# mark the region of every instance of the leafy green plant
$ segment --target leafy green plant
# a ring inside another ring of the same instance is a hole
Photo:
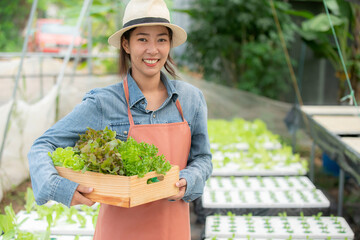
[[[339,44],[348,72],[352,87],[357,94],[358,83],[360,82],[360,47],[359,49],[360,41],[359,33],[360,21],[360,6],[356,3],[351,3],[350,1],[336,0],[327,0],[326,2],[330,12],[329,16],[334,27]],[[303,17],[306,17],[297,31],[301,36],[303,40],[312,50],[316,56],[328,59],[336,71],[336,75],[339,80],[339,101],[344,95],[347,84],[345,83],[346,77],[343,67],[333,35],[328,17],[326,13],[321,13],[314,15],[308,12]]]
[[[10,240],[14,239],[21,240],[45,240],[49,239],[50,234],[49,230],[42,234],[34,234],[32,233],[19,230],[19,228],[23,222],[27,220],[28,219],[24,219],[22,222],[18,222],[14,209],[13,209],[11,204],[7,206],[6,206],[4,210],[5,210],[5,214],[0,214],[0,236],[1,234],[3,240]]]
[[[268,130],[266,124],[262,121],[258,119],[251,121],[247,121],[241,118],[235,118],[231,121],[212,119],[208,120],[208,129],[211,146],[211,150],[214,154],[213,161],[213,165],[215,169],[224,167],[229,163],[234,163],[238,165],[238,169],[244,170],[257,168],[258,169],[271,170],[276,169],[277,166],[284,167],[292,166],[296,167],[300,174],[308,169],[308,163],[305,159],[301,159],[299,154],[294,154],[292,148],[285,143],[281,143],[279,135],[274,134]],[[245,144],[248,146],[247,151],[241,150],[236,146],[239,144]],[[266,147],[269,143],[273,145],[270,149]]]
[[[171,169],[170,163],[166,161],[164,155],[159,156],[157,147],[154,145],[142,142],[138,143],[131,137],[125,142],[115,138],[116,136],[116,132],[111,130],[106,127],[104,130],[96,130],[89,128],[84,134],[80,135],[80,139],[76,143],[75,147],[58,148],[53,152],[48,154],[52,159],[55,166],[62,166],[76,170],[98,172],[108,174],[130,176],[138,175],[138,177],[142,177],[147,173],[151,171],[155,171],[160,174],[164,174]]]
[[[25,197],[25,206],[24,206],[27,213],[30,213],[33,209],[35,205],[35,199],[32,189],[28,187],[27,190]]]
[[[62,204],[58,203],[40,206],[35,203],[32,189],[28,187],[25,198],[26,202],[24,208],[26,209],[24,218],[17,217],[13,209],[11,204],[5,207],[4,214],[0,214],[0,234],[3,240],[11,240],[15,239],[20,240],[50,240],[51,227],[56,226],[58,220],[62,219],[66,219],[66,222],[70,224],[74,224],[78,223],[81,227],[86,227],[86,219],[84,214],[92,217],[93,224],[95,229],[96,221],[100,208],[100,204],[96,209],[83,205],[78,210],[75,206],[69,208]],[[33,213],[34,211],[37,215],[36,221],[40,220],[44,220],[48,223],[47,228],[43,233],[35,233],[19,230],[22,224],[30,219],[29,213]],[[24,220],[19,222],[19,218]],[[84,212],[80,215],[80,211]]]
[[[246,203],[246,200],[245,195],[242,191],[238,191],[238,196],[240,201],[244,203]]]
[[[246,90],[261,95],[277,99],[288,89],[288,85],[284,79],[289,74],[275,25],[269,1],[265,0],[256,1],[236,0],[194,0],[189,10],[177,10],[186,13],[194,20],[188,35],[188,47],[185,58],[197,71],[203,72],[206,79],[230,86]],[[282,26],[286,42],[290,45],[293,39],[294,25],[289,15],[280,10],[277,14]],[[290,5],[282,1],[276,0],[275,5],[277,9],[290,10]]]
[[[8,51],[18,52],[21,51],[23,42],[23,30],[26,25],[27,21],[30,11],[32,1],[28,0],[15,0],[11,1],[0,1],[0,49],[5,52]],[[40,15],[44,9],[44,1],[40,0],[38,6]]]
[[[1,214],[0,217],[0,232],[3,232],[4,234],[4,238],[7,238],[15,235],[15,227],[17,223],[16,220],[16,216],[11,204],[10,205],[5,207],[5,214]]]
[[[287,214],[284,210],[284,212],[279,212],[278,215],[280,218],[282,220],[287,222]]]

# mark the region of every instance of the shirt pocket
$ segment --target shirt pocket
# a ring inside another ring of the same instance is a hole
[[[116,138],[120,139],[122,141],[126,141],[127,139],[130,126],[131,125],[127,122],[114,122],[109,124],[109,127],[111,130],[116,132]]]

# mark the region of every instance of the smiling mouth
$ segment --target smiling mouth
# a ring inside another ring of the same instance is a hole
[[[144,59],[143,61],[147,64],[151,65],[155,64],[160,60],[156,59],[158,60],[148,60]]]

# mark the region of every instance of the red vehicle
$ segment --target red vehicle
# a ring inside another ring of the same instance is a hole
[[[29,42],[29,50],[39,52],[62,53],[66,52],[71,42],[74,35],[76,36],[74,43],[73,53],[76,53],[79,45],[83,45],[87,41],[81,37],[74,26],[64,25],[63,20],[57,19],[38,19],[36,25],[33,37]],[[82,53],[87,53],[87,50],[80,47]]]

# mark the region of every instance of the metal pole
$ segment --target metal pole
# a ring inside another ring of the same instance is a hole
[[[292,134],[292,152],[295,153],[296,151],[296,146],[297,142],[296,141],[297,139],[296,138],[297,130],[295,129]]]
[[[80,43],[77,47],[77,51],[75,59],[73,66],[73,71],[70,81],[70,83],[73,83],[74,82],[74,78],[76,73],[76,69],[80,59],[81,49],[82,45]],[[90,12],[88,8],[87,13],[87,18],[89,18],[89,17]],[[91,56],[88,56],[87,62],[88,61],[89,63],[89,58],[91,58]],[[88,53],[86,54],[92,53],[88,51]],[[81,35],[83,35],[82,33]]]
[[[40,77],[40,97],[42,98],[44,94],[43,87],[44,89],[43,84],[43,58],[41,55],[39,59],[40,63],[39,65]]]
[[[318,96],[317,99],[318,104],[320,105],[324,103],[324,98],[325,80],[326,66],[326,62],[324,58],[320,59],[319,74]]]
[[[16,102],[16,94],[23,65],[25,55],[26,55],[29,36],[31,31],[31,26],[35,12],[36,8],[37,8],[38,0],[34,0],[32,6],[29,18],[27,24],[27,29],[24,42],[23,41],[22,53],[18,70],[16,78],[12,96],[13,101],[9,112],[7,118],[4,132],[3,139],[0,150],[0,163],[1,165],[2,157],[6,140],[9,126],[10,122],[10,118],[15,104]]]
[[[73,70],[71,76],[70,81],[71,85],[74,81],[74,78],[76,73],[76,69],[80,59],[80,55],[81,45],[77,46],[77,52],[74,63],[73,64]]]
[[[74,35],[70,44],[65,55],[64,61],[62,65],[61,69],[56,82],[57,85],[60,86],[63,79],[64,74],[68,63],[72,54],[72,51],[73,49],[76,36]],[[83,5],[75,28],[77,30],[74,32],[79,32],[81,24],[87,11],[88,11],[89,7],[92,3],[92,0],[85,0]]]
[[[88,41],[87,45],[88,53],[89,54],[91,55],[92,51],[92,21],[91,16],[88,15],[87,19],[88,23]],[[88,59],[88,67],[89,75],[92,75],[93,71],[92,59],[90,56]]]
[[[64,77],[66,68],[72,54],[73,49],[75,41],[76,35],[73,35],[71,42],[68,48],[59,74],[56,81],[56,87],[58,87],[57,91],[59,92],[60,91],[60,87]],[[80,32],[80,27],[82,22],[92,3],[92,0],[85,0],[81,10],[80,15],[77,21],[76,28],[75,26],[76,32],[75,30],[76,33]],[[59,118],[59,94],[57,97],[55,115],[55,120],[56,122]]]
[[[338,201],[338,205],[337,214],[338,216],[342,216],[343,200],[344,191],[345,175],[344,171],[341,167],[340,169],[339,176],[339,184]]]
[[[311,151],[310,158],[310,162],[309,177],[312,182],[314,182],[314,167],[315,155],[316,145],[315,141],[313,141]]]

